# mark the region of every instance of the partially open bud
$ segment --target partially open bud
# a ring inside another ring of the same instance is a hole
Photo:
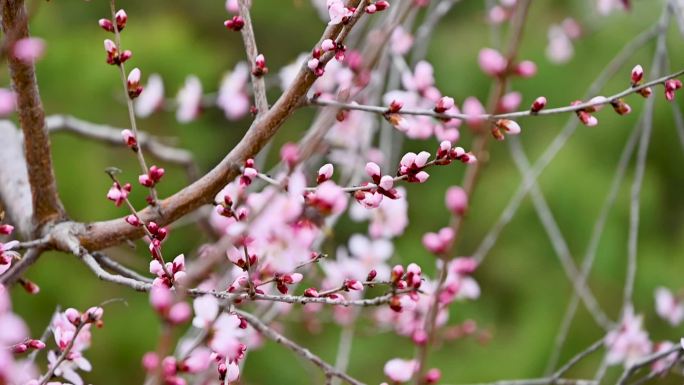
[[[255,59],[254,67],[252,72],[254,76],[260,77],[268,73],[268,69],[266,66],[266,62],[265,58],[263,54],[259,54]]]
[[[534,114],[540,111],[545,107],[547,103],[547,99],[543,96],[539,96],[541,97],[536,98],[532,104],[530,111]]]
[[[319,184],[324,182],[328,180],[332,177],[334,170],[333,165],[329,163],[327,163],[320,168],[318,172],[317,183]]]
[[[127,16],[126,12],[122,9],[120,9],[120,10],[116,12],[115,17],[116,24],[119,31],[123,30],[125,28],[127,21]]]
[[[643,78],[644,73],[643,69],[641,65],[637,65],[632,69],[631,76],[631,83],[633,87],[639,85],[641,82]]]
[[[446,96],[440,98],[436,104],[434,108],[434,111],[438,113],[443,113],[448,110],[454,107],[454,99],[450,97]]]
[[[127,129],[121,130],[121,134],[124,142],[127,146],[135,151],[137,151],[137,140],[134,134],[131,130]]]
[[[103,18],[98,21],[99,26],[104,30],[110,32],[114,32],[114,26],[111,20],[104,18]]]
[[[518,135],[521,131],[521,129],[518,123],[512,120],[506,119],[500,119],[495,122],[496,127],[506,132],[507,134],[512,135]]]
[[[231,18],[233,19],[229,19],[225,21],[224,22],[224,26],[228,29],[232,30],[233,31],[240,31],[244,26],[244,19],[241,17],[236,15]]]
[[[140,84],[141,72],[139,68],[134,68],[129,74],[127,81],[127,86],[128,94],[130,99],[134,99],[138,97],[142,92],[143,88]]]

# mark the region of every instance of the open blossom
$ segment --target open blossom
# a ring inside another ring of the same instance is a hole
[[[164,89],[163,82],[160,75],[156,74],[152,74],[148,79],[148,81],[144,88],[144,90],[135,100],[134,105],[135,113],[140,117],[147,117],[162,107],[164,100]]]
[[[181,281],[186,277],[185,266],[185,259],[184,254],[180,254],[171,262],[166,262],[165,267],[168,272],[172,275],[174,281]],[[157,259],[153,259],[150,263],[149,269],[151,273],[157,276],[152,284],[156,286],[161,285],[170,286],[171,284],[161,264]],[[155,244],[150,242],[150,247]]]
[[[410,33],[400,26],[395,28],[390,38],[390,48],[393,53],[399,55],[405,55],[411,48],[413,44],[414,40],[413,36]]]
[[[248,95],[248,85],[250,77],[248,64],[244,62],[239,62],[232,71],[224,75],[223,79],[221,83],[217,100],[217,104],[224,112],[227,119],[232,120],[236,120],[242,118],[249,112],[250,104],[250,99]]]
[[[647,332],[642,328],[643,317],[640,315],[634,315],[632,308],[630,306],[625,312],[619,326],[606,335],[604,342],[608,350],[606,358],[607,363],[612,365],[616,364],[623,363],[625,368],[629,368],[633,364],[643,357],[651,353],[652,349],[652,345]]]
[[[187,123],[195,119],[200,113],[202,94],[202,86],[199,78],[193,75],[189,75],[186,79],[184,86],[179,91],[176,98],[178,106],[176,113],[177,120],[182,123]]]
[[[662,318],[668,322],[673,326],[678,326],[684,319],[684,304],[676,297],[675,297],[671,291],[663,287],[660,287],[655,290],[656,313]]]
[[[350,9],[346,8],[344,0],[328,0],[327,3],[328,11],[330,19],[328,25],[334,25],[343,22],[345,18],[351,17],[353,13]]]
[[[362,206],[357,204],[353,205],[350,211],[351,218],[357,221],[366,220],[370,220],[369,233],[373,238],[392,238],[401,235],[408,225],[408,203],[406,199],[406,190],[402,187],[397,187],[398,199],[384,199],[377,208],[367,209]]]
[[[387,362],[384,367],[384,372],[387,377],[391,380],[396,383],[403,383],[409,381],[418,368],[418,363],[414,360],[407,360],[396,358]]]

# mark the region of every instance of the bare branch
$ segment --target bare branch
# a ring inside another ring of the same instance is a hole
[[[581,111],[588,108],[597,107],[609,104],[646,88],[661,84],[670,79],[676,78],[684,75],[684,69],[645,83],[636,87],[631,87],[618,93],[608,96],[603,99],[595,101],[590,101],[575,105],[546,109],[533,113],[529,110],[498,114],[492,114],[470,115],[462,113],[438,113],[432,110],[426,109],[403,109],[396,113],[402,115],[412,115],[429,116],[438,119],[456,119],[460,120],[475,119],[489,120],[492,121],[499,119],[512,119],[526,117],[542,116]],[[323,99],[310,99],[308,105],[312,105],[334,107],[339,109],[365,111],[383,115],[388,113],[388,107],[382,106],[375,106],[352,103],[344,103],[336,101]]]
[[[10,54],[8,58],[9,69],[13,87],[17,95],[17,108],[21,127],[24,133],[24,149],[28,173],[28,177],[31,187],[35,230],[39,230],[46,223],[64,217],[64,210],[58,195],[52,164],[50,143],[45,121],[45,115],[38,89],[34,63],[29,63],[22,61]],[[29,37],[28,20],[23,0],[4,0],[2,4],[2,27],[4,34],[14,41]]]
[[[241,30],[241,34],[244,42],[246,52],[250,66],[254,66],[257,57],[259,53],[257,47],[250,12],[251,0],[238,0],[239,12],[244,21],[244,25]],[[264,115],[268,110],[268,104],[265,81],[263,76],[256,76],[252,70],[251,79],[254,93],[255,105],[257,109],[257,119]]]
[[[353,385],[361,385],[365,384],[345,373],[337,370],[333,366],[314,354],[309,350],[292,341],[262,322],[255,316],[244,311],[236,310],[236,313],[243,318],[257,331],[265,337],[272,340],[277,343],[281,344],[307,360],[313,363],[323,371],[324,375],[337,377]]]
[[[116,146],[121,146],[123,142],[121,135],[123,128],[119,128],[85,121],[69,115],[52,115],[45,118],[49,132],[69,131],[85,138],[95,139]],[[158,159],[185,167],[191,179],[197,179],[198,170],[192,154],[188,151],[167,145],[162,138],[156,137],[143,132],[139,132],[136,138],[139,147],[143,148]]]

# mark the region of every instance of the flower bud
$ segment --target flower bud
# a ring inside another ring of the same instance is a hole
[[[320,168],[318,172],[317,183],[319,184],[324,182],[330,179],[332,176],[334,172],[334,168],[332,164],[328,163],[327,163]]]
[[[644,73],[643,69],[641,65],[637,65],[632,69],[631,76],[631,83],[633,87],[639,85],[641,82],[643,78]]]
[[[518,123],[512,120],[506,119],[500,119],[496,121],[495,126],[500,129],[504,130],[507,134],[512,135],[518,135],[521,131],[521,129]]]
[[[104,30],[108,32],[114,32],[114,26],[111,20],[104,18],[103,18],[98,21],[99,26]]]
[[[530,111],[534,114],[545,108],[545,107],[547,103],[547,99],[543,96],[539,96],[541,97],[536,98],[532,104]]]
[[[126,12],[122,9],[120,9],[120,10],[116,12],[115,17],[116,24],[119,31],[123,30],[125,28],[127,21],[127,16]]]

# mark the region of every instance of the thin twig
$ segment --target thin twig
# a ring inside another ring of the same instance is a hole
[[[240,310],[236,310],[237,314],[244,319],[258,332],[265,337],[272,340],[277,343],[281,344],[305,359],[311,362],[320,368],[324,373],[324,375],[337,377],[353,385],[363,385],[365,384],[357,380],[346,373],[336,370],[335,367],[325,361],[318,356],[314,354],[309,350],[292,341],[262,322],[258,318],[251,314]]]
[[[45,385],[51,379],[61,363],[66,359],[71,351],[76,340],[78,336],[85,326],[90,324],[85,322],[81,322],[76,328],[72,337],[66,347],[58,357],[56,361],[50,366],[48,370],[40,379],[38,383],[40,385]]]
[[[244,21],[244,25],[241,30],[241,34],[243,39],[248,60],[250,66],[254,66],[256,58],[259,54],[256,43],[250,12],[251,0],[238,0],[239,10],[240,15]],[[266,92],[264,77],[255,75],[252,70],[251,78],[257,112],[257,119],[267,112],[269,107]]]

